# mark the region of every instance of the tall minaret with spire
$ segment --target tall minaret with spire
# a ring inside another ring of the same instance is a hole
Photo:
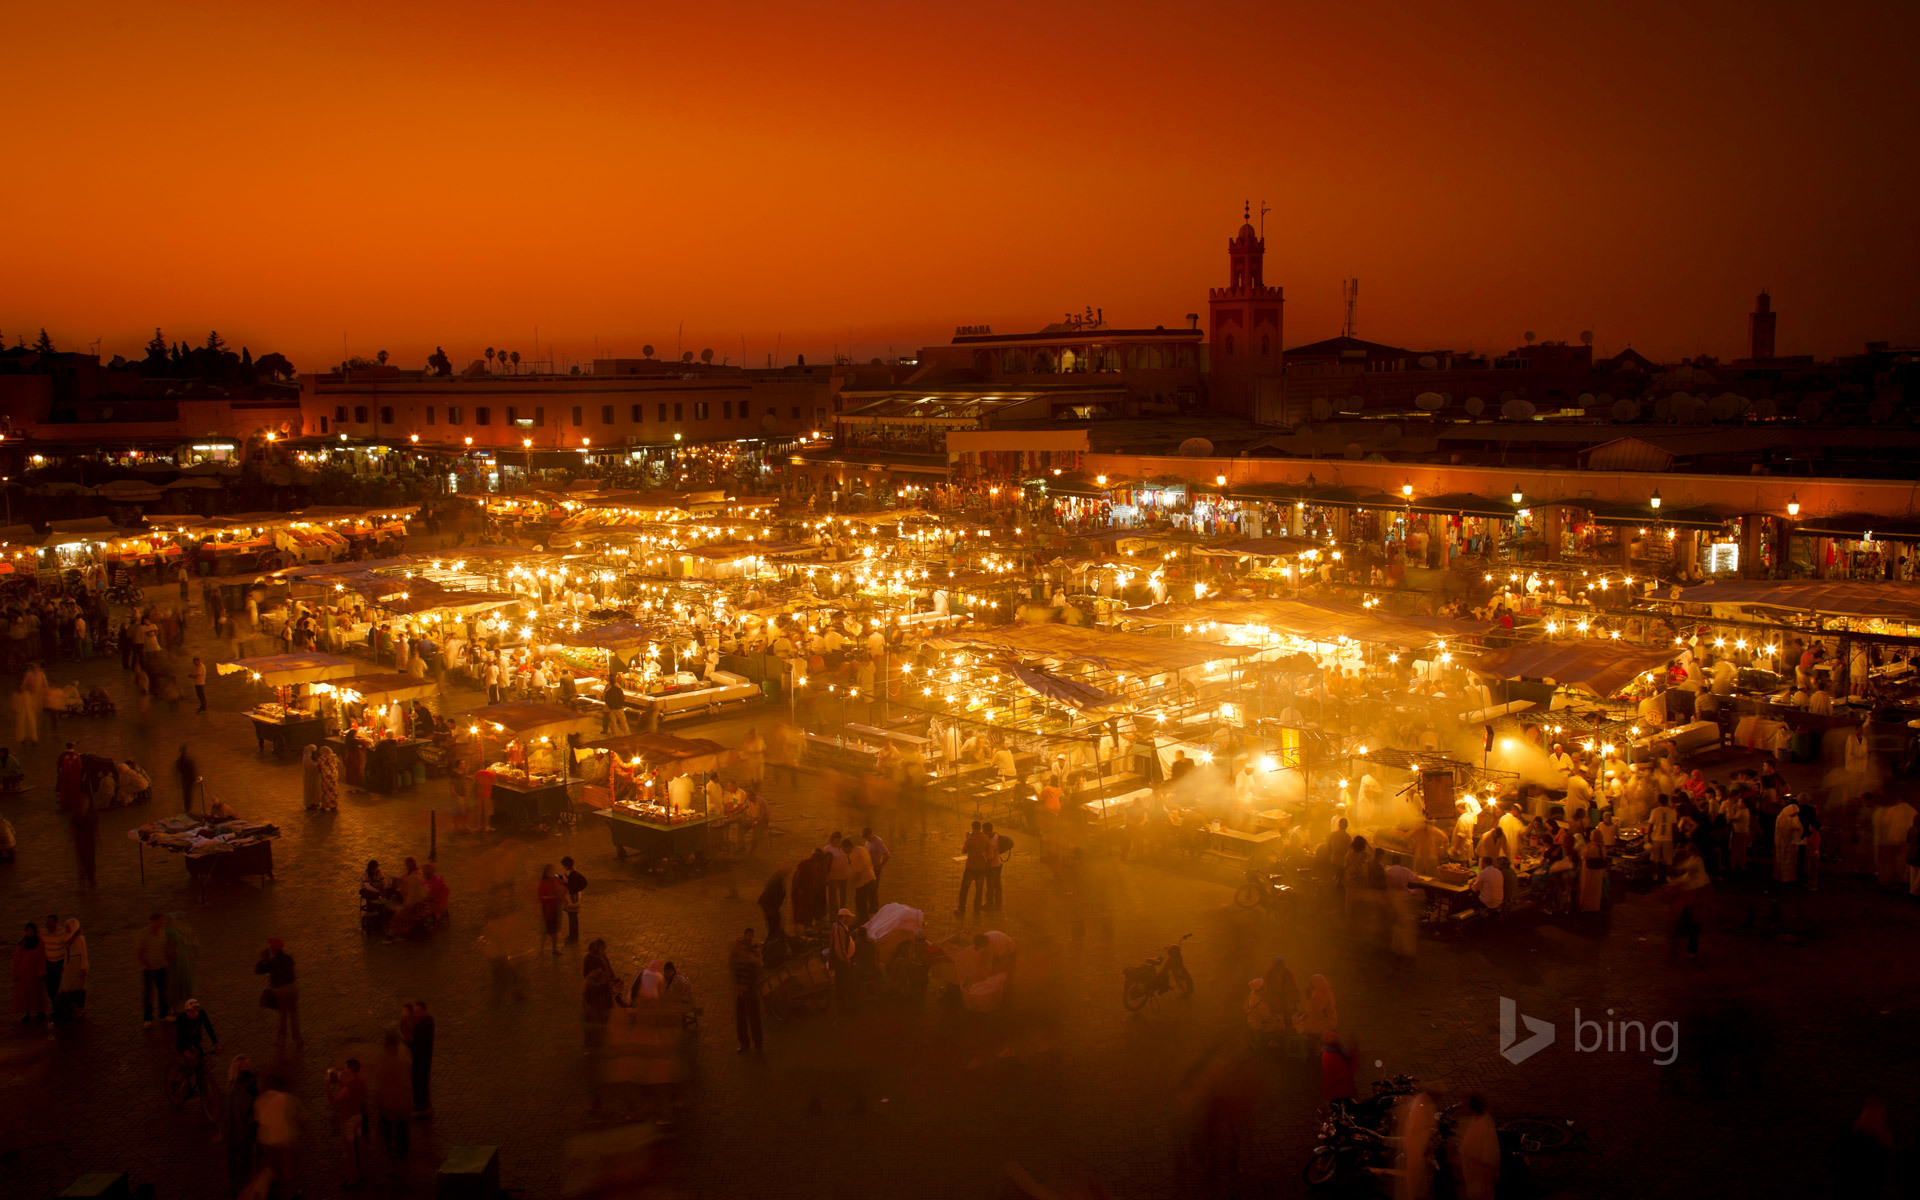
[[[1243,209],[1243,225],[1229,241],[1229,285],[1209,289],[1209,405],[1217,411],[1278,423],[1284,422],[1282,331],[1283,327],[1283,288],[1264,284],[1264,239],[1252,225],[1250,199]]]

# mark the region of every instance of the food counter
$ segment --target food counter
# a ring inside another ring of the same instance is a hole
[[[617,857],[624,859],[630,850],[646,862],[685,858],[706,851],[712,818],[705,814],[686,811],[674,812],[663,806],[621,802],[596,814],[606,819]]]
[[[565,779],[559,776],[537,775],[531,776],[497,765],[476,773],[476,784],[483,803],[493,811],[495,823],[513,827],[528,827],[549,822],[569,811],[570,803]]]
[[[386,737],[372,739],[360,733],[361,750],[365,757],[361,785],[368,790],[388,795],[413,785],[416,767],[421,761],[421,750],[432,743],[423,740]],[[346,754],[345,737],[332,737],[324,743],[344,761]]]
[[[1660,729],[1633,741],[1633,762],[1648,762],[1656,758],[1659,745],[1669,745],[1676,762],[1696,750],[1719,747],[1721,739],[1720,726],[1714,721],[1694,721],[1689,723]]]
[[[323,742],[326,734],[325,718],[318,712],[286,708],[276,703],[267,703],[257,707],[249,713],[260,748],[272,747],[276,755],[283,758],[297,756],[306,746]]]
[[[745,704],[764,698],[759,686],[738,675],[723,671],[715,671],[712,682],[703,682],[686,673],[674,678],[685,682],[671,690],[658,693],[627,694],[628,705],[653,727],[670,721],[702,716],[720,708]]]

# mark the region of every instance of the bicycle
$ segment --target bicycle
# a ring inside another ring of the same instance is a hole
[[[1261,908],[1271,916],[1297,917],[1296,898],[1292,887],[1286,883],[1284,874],[1258,869],[1248,869],[1244,882],[1236,891],[1234,897],[1237,906],[1244,909]]]
[[[188,1103],[197,1097],[201,1102],[204,1114],[210,1122],[217,1121],[219,1109],[219,1086],[216,1078],[208,1072],[208,1059],[213,1053],[189,1046],[168,1069],[163,1079],[164,1095],[173,1107],[184,1111]]]
[[[1548,1153],[1571,1148],[1577,1138],[1570,1122],[1532,1117],[1520,1117],[1497,1121],[1497,1130],[1502,1135],[1514,1138],[1522,1151],[1529,1154]]]

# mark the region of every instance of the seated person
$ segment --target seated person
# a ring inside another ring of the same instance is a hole
[[[1250,980],[1248,993],[1243,1005],[1243,1010],[1248,1027],[1253,1032],[1263,1034],[1278,1034],[1291,1032],[1291,1014],[1281,1015],[1269,1004],[1265,991],[1267,980],[1263,977]]]
[[[0,791],[11,792],[17,791],[22,785],[24,777],[24,771],[18,759],[14,758],[6,747],[0,747]]]
[[[1491,856],[1481,856],[1481,867],[1472,884],[1473,893],[1483,908],[1490,911],[1501,911],[1505,902],[1505,876],[1496,866]]]

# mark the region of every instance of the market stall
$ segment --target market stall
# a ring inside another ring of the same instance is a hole
[[[490,805],[501,822],[518,828],[544,824],[570,811],[566,745],[570,735],[590,732],[597,723],[593,717],[556,705],[540,703],[504,703],[471,710],[452,719],[457,726],[463,726],[476,743],[476,761],[488,764],[475,772],[475,789],[483,809]],[[492,760],[488,755],[496,747],[504,752],[504,759]]]
[[[298,755],[305,746],[325,740],[326,722],[311,692],[311,684],[350,677],[358,673],[362,665],[354,660],[321,653],[293,653],[223,661],[216,664],[216,673],[224,675],[246,672],[253,682],[267,685],[275,690],[275,699],[260,704],[248,713],[260,748],[272,747],[276,755],[283,758]]]
[[[713,831],[746,817],[744,797],[729,807],[724,789],[708,787],[722,767],[733,759],[735,753],[711,741],[652,734],[634,734],[594,740],[581,747],[587,758],[585,776],[607,788],[608,805],[599,814],[608,821],[611,839],[620,859],[632,852],[649,864],[692,861],[708,852]],[[723,798],[719,806],[712,804],[712,792],[721,791]]]
[[[323,702],[334,705],[339,733],[326,742],[346,762],[364,762],[359,772],[359,786],[387,795],[423,780],[428,758],[437,762],[429,715],[423,716],[413,705],[439,693],[434,682],[404,674],[361,675],[312,686]]]
[[[255,876],[274,877],[272,842],[281,835],[275,826],[233,818],[219,819],[188,813],[155,820],[128,832],[143,850],[149,845],[181,856],[191,881],[204,885],[210,879],[228,879]]]

